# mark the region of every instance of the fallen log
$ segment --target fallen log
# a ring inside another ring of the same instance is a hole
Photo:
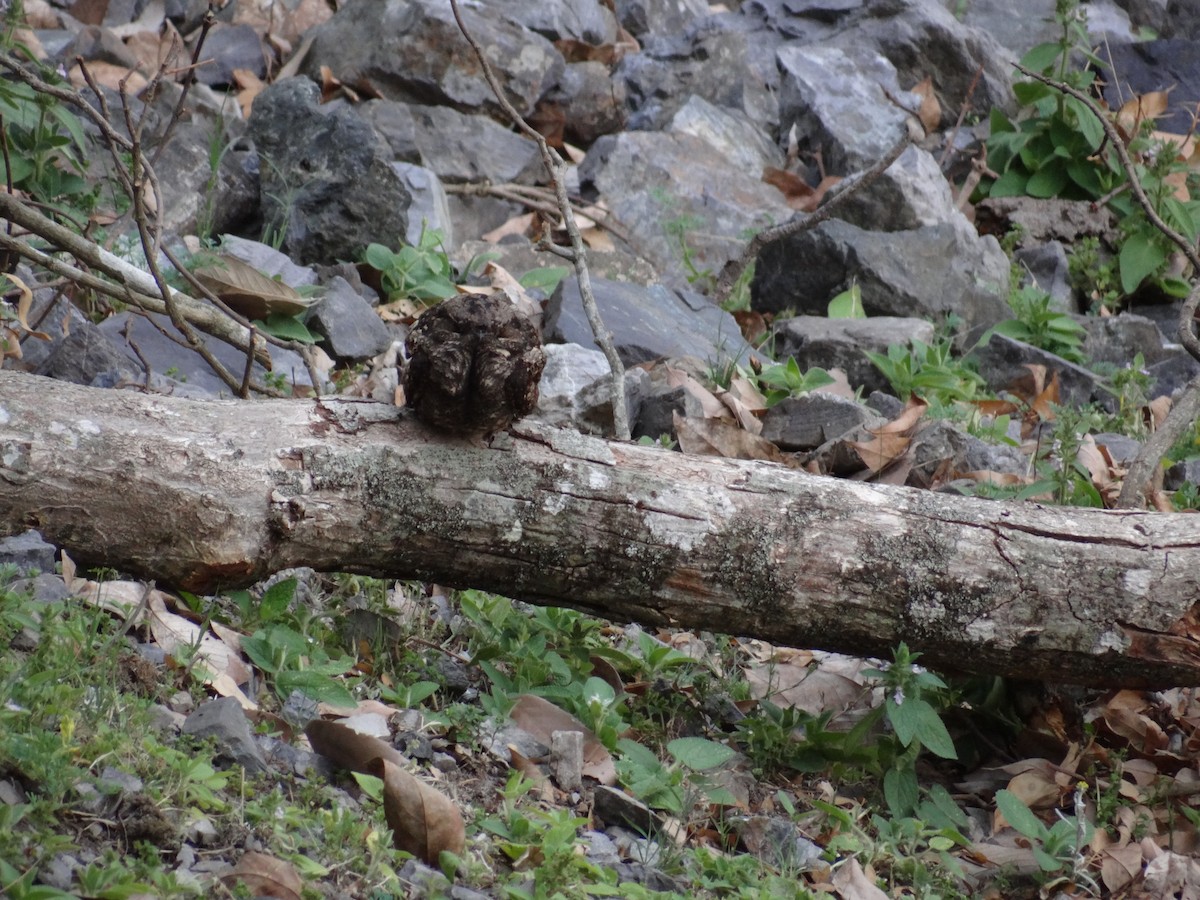
[[[352,400],[199,401],[86,387],[0,370],[0,533],[35,527],[83,564],[106,565],[199,593],[251,583],[281,568],[299,566],[484,589],[537,603],[576,607],[608,618],[749,635],[780,644],[882,656],[903,639],[933,667],[1094,685],[1159,686],[1200,684],[1200,646],[1195,638],[1200,579],[1200,517],[1131,511],[1101,511],[983,500],[813,476],[775,464],[682,455],[651,447],[609,442],[525,421],[487,447],[435,434],[394,406]]]

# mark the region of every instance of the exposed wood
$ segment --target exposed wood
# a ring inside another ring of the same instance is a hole
[[[811,476],[779,465],[687,456],[523,423],[485,447],[435,434],[392,406],[353,401],[197,401],[93,389],[0,370],[0,532],[35,527],[82,562],[112,566],[198,592],[253,582],[278,569],[296,565],[481,588],[540,603],[575,606],[607,617],[752,635],[782,644],[882,656],[903,639],[933,666],[1059,681],[1147,686],[1200,683],[1200,647],[1194,637],[1200,582],[1200,516],[1107,512],[988,501]]]

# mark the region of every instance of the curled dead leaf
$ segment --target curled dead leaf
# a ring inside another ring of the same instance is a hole
[[[303,889],[301,878],[293,865],[289,862],[270,855],[250,851],[245,853],[231,870],[220,876],[220,881],[229,887],[244,885],[253,896],[278,898],[278,900],[300,900]]]
[[[250,319],[265,319],[274,314],[289,316],[297,315],[312,306],[316,299],[303,297],[291,286],[264,274],[238,258],[228,255],[216,255],[193,270],[193,275],[209,290],[236,311]]]
[[[461,855],[465,842],[465,826],[460,812],[448,797],[417,779],[394,762],[381,758],[371,760],[369,773],[382,779],[385,817],[393,832],[394,845],[400,850],[408,852],[432,866],[437,866],[442,850]]]

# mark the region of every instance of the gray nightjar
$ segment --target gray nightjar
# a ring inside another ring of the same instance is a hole
[[[546,360],[538,328],[501,293],[487,294],[466,294],[455,296],[424,312],[413,325],[405,344],[410,357],[402,380],[407,406],[428,426],[457,435],[481,439],[495,434],[532,411],[538,400],[538,385]]]

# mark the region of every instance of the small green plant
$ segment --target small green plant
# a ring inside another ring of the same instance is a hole
[[[915,339],[908,348],[898,345],[889,346],[886,355],[871,351],[863,351],[888,381],[897,397],[905,401],[915,394],[933,405],[946,405],[956,402],[967,402],[977,399],[986,394],[986,382],[968,363],[953,356],[951,340],[943,338],[930,345]]]
[[[1125,293],[1121,289],[1120,277],[1116,259],[1102,252],[1098,237],[1086,235],[1073,245],[1068,254],[1068,280],[1073,288],[1089,300],[1090,311],[1097,312],[1102,308],[1114,309],[1120,306]]]
[[[15,188],[27,192],[36,200],[73,216],[91,209],[97,193],[86,181],[89,148],[80,120],[61,100],[50,94],[38,92],[26,84],[11,79],[0,79],[0,118],[3,122],[4,153],[0,155],[0,175]],[[8,7],[0,36],[0,49],[7,51],[13,48],[13,38],[20,14],[15,7]],[[52,69],[34,62],[40,77],[57,86],[64,80]],[[19,48],[31,60],[35,58],[26,48]]]
[[[1172,504],[1177,511],[1200,510],[1200,486],[1193,482],[1184,482],[1172,495]]]
[[[1149,400],[1152,378],[1145,366],[1144,356],[1139,351],[1128,365],[1112,367],[1102,385],[1117,400],[1117,411],[1110,429],[1138,438],[1145,436],[1147,427],[1143,412]]]
[[[1031,842],[1031,849],[1040,869],[1039,881],[1043,883],[1047,891],[1068,885],[1083,886],[1099,895],[1099,888],[1086,870],[1086,861],[1083,854],[1092,838],[1094,829],[1084,816],[1083,792],[1087,785],[1081,783],[1076,789],[1076,808],[1074,817],[1058,813],[1058,821],[1048,828],[1018,796],[1004,788],[996,793],[997,808],[1012,827]]]
[[[1186,296],[1190,286],[1165,270],[1175,247],[1151,222],[1126,186],[1128,176],[1112,149],[1103,150],[1106,138],[1103,126],[1085,103],[1040,81],[1030,80],[1014,84],[1014,93],[1024,109],[1014,122],[998,109],[991,112],[991,136],[988,141],[988,163],[1000,176],[980,189],[992,197],[1027,195],[1036,198],[1104,200],[1120,217],[1122,236],[1115,263],[1122,300],[1150,280],[1171,296]],[[1177,177],[1196,183],[1195,177],[1180,158],[1178,148],[1152,136],[1153,123],[1145,120],[1127,146],[1140,181],[1152,206],[1169,226],[1193,242],[1200,233],[1200,202],[1176,197]],[[1091,52],[1084,11],[1077,0],[1057,0],[1055,17],[1061,33],[1056,42],[1037,45],[1021,61],[1025,67],[1086,93],[1091,89],[1096,73],[1104,64]]]
[[[1086,330],[1070,316],[1050,308],[1051,296],[1033,283],[1012,291],[1007,301],[1014,314],[1014,318],[997,324],[993,330],[1001,335],[1033,345],[1080,365],[1085,364],[1085,357],[1082,351]]]
[[[827,309],[827,317],[832,318],[838,318],[861,319],[867,317],[862,303],[861,288],[855,280],[851,287],[835,296],[829,303]]]
[[[726,745],[702,738],[685,737],[671,741],[666,748],[672,761],[666,765],[650,750],[641,744],[628,738],[622,738],[616,743],[621,755],[617,761],[617,768],[624,784],[634,795],[653,808],[664,810],[674,815],[685,817],[700,803],[734,805],[734,798],[708,774],[728,762],[734,755],[734,751]]]
[[[408,298],[430,304],[449,298],[456,293],[453,268],[444,247],[442,232],[437,229],[427,229],[424,225],[416,245],[402,245],[396,252],[379,243],[370,243],[364,252],[364,262],[380,272],[381,286],[389,301]]]
[[[790,356],[787,362],[764,366],[758,377],[760,387],[763,391],[768,406],[772,406],[787,398],[798,397],[835,382],[825,369],[818,367],[812,367],[805,371],[801,371],[795,358]]]
[[[1037,480],[1019,490],[1015,496],[1022,500],[1049,495],[1051,502],[1062,505],[1103,508],[1103,499],[1092,481],[1091,473],[1079,459],[1078,455],[1085,435],[1097,430],[1104,417],[1093,408],[1077,410],[1064,407],[1055,407],[1056,417],[1050,441],[1041,448],[1035,461]]]

